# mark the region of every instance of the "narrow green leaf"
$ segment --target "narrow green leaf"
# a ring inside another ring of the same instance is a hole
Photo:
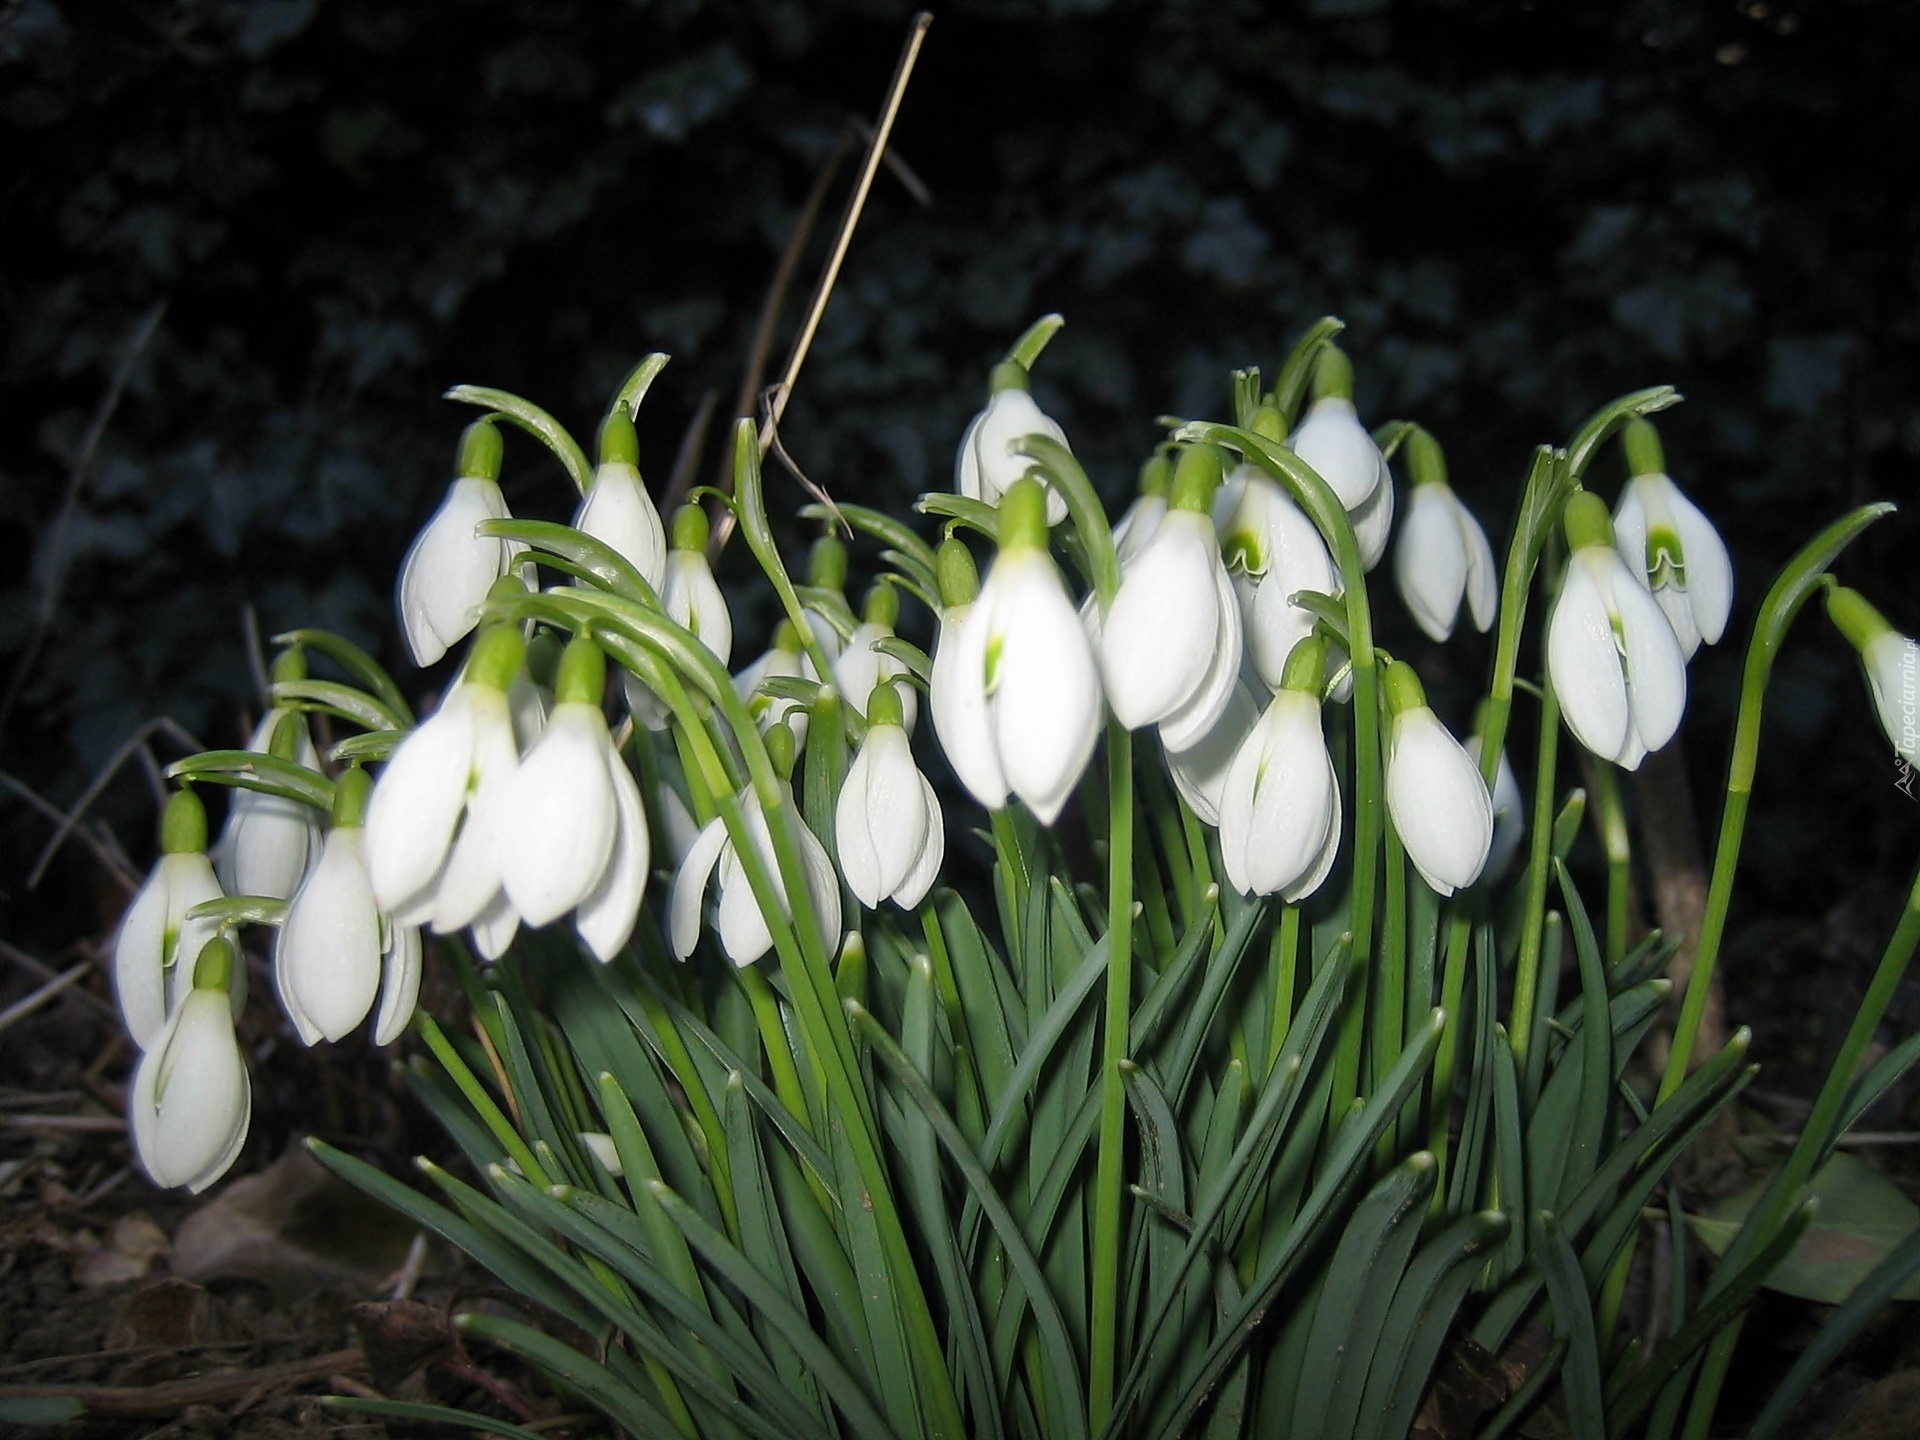
[[[165,771],[166,777],[192,783],[218,783],[253,790],[304,803],[326,814],[332,810],[333,784],[326,776],[290,761],[246,750],[220,750],[195,754],[172,763]]]
[[[624,408],[630,419],[637,419],[638,412],[654,380],[672,358],[663,352],[652,352],[645,356],[626,377],[609,407],[609,414]]]
[[[1319,319],[1303,333],[1281,365],[1271,395],[1289,429],[1293,426],[1311,378],[1313,367],[1321,349],[1344,329],[1344,322],[1331,316]]]
[[[338,663],[355,680],[374,695],[399,722],[402,728],[411,728],[415,722],[413,713],[403,693],[385,669],[365,650],[343,637],[325,630],[302,628],[280,633],[272,637],[271,644],[281,647],[300,647],[316,650]]]
[[[1680,402],[1681,394],[1673,386],[1657,386],[1623,395],[1603,406],[1585,421],[1573,435],[1566,448],[1566,471],[1576,481],[1583,476],[1599,446],[1632,419],[1658,413]]]
[[[324,1407],[349,1413],[404,1420],[421,1424],[446,1426],[504,1437],[508,1440],[542,1440],[540,1433],[490,1416],[455,1408],[418,1402],[408,1402],[357,1396],[330,1395],[321,1398],[319,1403]]]
[[[1373,1347],[1420,1233],[1424,1212],[1438,1175],[1434,1155],[1421,1150],[1380,1180],[1355,1210],[1334,1251],[1314,1314],[1301,1372],[1312,1380],[1302,1385],[1296,1398],[1292,1435],[1348,1435],[1357,1421]]]
[[[603,1365],[560,1341],[524,1323],[467,1311],[454,1322],[466,1334],[499,1347],[529,1362],[552,1378],[580,1392],[611,1419],[640,1440],[685,1440],[665,1415]]]
[[[591,485],[593,470],[586,454],[565,428],[546,411],[519,396],[489,387],[458,385],[445,392],[444,398],[494,411],[541,441],[558,459],[581,495],[586,495]]]
[[[1554,1330],[1567,1344],[1565,1391],[1574,1440],[1606,1440],[1600,1358],[1593,1313],[1579,1261],[1554,1215],[1545,1210],[1535,1213],[1532,1229],[1534,1257],[1542,1269],[1554,1319]]]
[[[565,561],[570,574],[590,580],[608,592],[660,609],[658,599],[651,585],[626,557],[602,540],[567,525],[535,520],[489,519],[476,525],[476,533],[525,545],[539,557],[549,557]]]

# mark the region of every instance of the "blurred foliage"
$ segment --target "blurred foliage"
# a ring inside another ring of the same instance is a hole
[[[926,207],[883,172],[786,422],[788,451],[835,496],[885,504],[948,482],[951,448],[999,351],[1037,313],[1060,309],[1070,323],[1040,365],[1037,393],[1116,497],[1154,437],[1154,415],[1222,412],[1230,367],[1277,362],[1296,330],[1324,312],[1347,319],[1363,416],[1415,415],[1447,444],[1456,485],[1499,535],[1530,451],[1618,391],[1671,381],[1689,398],[1662,422],[1674,475],[1730,533],[1742,586],[1737,628],[1798,539],[1851,503],[1909,496],[1920,449],[1920,189],[1912,184],[1920,99],[1909,78],[1920,13],[1896,4],[1314,0],[1289,8],[1233,0],[963,0],[938,13],[894,146],[932,194]],[[211,744],[235,742],[256,699],[243,623],[333,626],[398,663],[388,595],[399,555],[443,488],[462,415],[435,398],[459,381],[518,390],[585,433],[614,384],[647,349],[675,355],[642,416],[642,462],[659,489],[703,394],[732,405],[767,282],[819,168],[878,102],[909,12],[880,0],[453,0],[427,8],[348,0],[163,0],[136,6],[9,0],[0,11],[0,534],[19,557],[0,604],[0,674],[20,692],[4,723],[3,768],[63,807],[144,720],[165,713]],[[1852,864],[1904,875],[1913,823],[1839,643],[1812,624],[1782,666],[1757,813],[1793,816],[1756,837],[1753,862],[1787,905],[1803,878],[1830,887]],[[1846,575],[1913,631],[1915,527],[1905,516],[1871,535]],[[11,802],[0,836],[11,931],[57,941],[72,922],[25,923],[18,877],[48,836],[47,822]],[[557,468],[516,438],[505,482],[517,511],[562,518],[573,498]],[[165,305],[61,528],[57,522],[81,448],[143,317]],[[1695,735],[1725,734],[1739,656],[1712,652],[1696,664]],[[135,773],[103,796],[100,810],[143,852],[151,801]],[[821,227],[788,304],[775,369],[827,237]],[[1407,626],[1389,643],[1479,673],[1480,650],[1433,655]],[[46,648],[30,654],[36,610],[56,582],[59,606]],[[1721,767],[1717,737],[1692,757],[1703,789]],[[1797,778],[1817,762],[1832,789],[1800,799]]]

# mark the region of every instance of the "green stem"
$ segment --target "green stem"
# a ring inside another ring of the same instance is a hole
[[[1520,946],[1515,969],[1514,990],[1509,1010],[1508,1033],[1516,1070],[1524,1074],[1539,981],[1554,815],[1553,778],[1556,772],[1560,711],[1553,689],[1549,683],[1543,687],[1531,839],[1531,853]]]
[[[1799,609],[1822,584],[1828,567],[1864,529],[1893,510],[1889,504],[1861,507],[1827,528],[1795,556],[1783,570],[1763,601],[1745,662],[1742,690],[1727,780],[1727,796],[1700,935],[1656,1104],[1665,1101],[1684,1080],[1690,1055],[1706,1007],[1719,948],[1723,938],[1757,759],[1764,693],[1775,658]]]
[[[1104,1428],[1112,1406],[1119,1329],[1118,1276],[1121,1253],[1122,1202],[1125,1184],[1126,1100],[1122,1070],[1131,1018],[1132,944],[1133,788],[1131,735],[1115,721],[1108,734],[1109,824],[1108,963],[1101,1071],[1102,1100],[1094,1196],[1088,1425],[1095,1434]]]
[[[1628,930],[1631,877],[1631,844],[1617,768],[1605,759],[1596,756],[1593,767],[1596,808],[1595,813],[1606,857],[1608,877],[1605,943],[1605,957],[1609,968],[1619,963],[1628,949]]]
[[[1390,822],[1384,828],[1385,855],[1384,878],[1385,919],[1375,960],[1370,1058],[1369,1094],[1377,1092],[1404,1047],[1407,965],[1407,864],[1404,848]],[[1375,1156],[1383,1170],[1391,1167],[1398,1157],[1399,1134],[1396,1125],[1389,1125],[1382,1133]],[[1423,1013],[1431,1006],[1429,998],[1420,1004]]]
[[[1725,1287],[1751,1254],[1770,1241],[1802,1203],[1802,1192],[1838,1141],[1837,1123],[1860,1065],[1920,943],[1920,875],[1916,875],[1904,910],[1838,1052],[1826,1075],[1820,1092],[1791,1152],[1760,1202],[1716,1266],[1702,1298],[1709,1298]],[[1737,1319],[1716,1337],[1703,1365],[1691,1403],[1685,1433],[1689,1440],[1706,1434],[1741,1326]]]

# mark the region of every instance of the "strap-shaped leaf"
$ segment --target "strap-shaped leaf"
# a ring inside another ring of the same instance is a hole
[[[269,690],[274,705],[296,710],[329,714],[349,721],[371,731],[401,730],[405,724],[401,714],[397,713],[378,697],[353,685],[331,680],[309,679],[276,681]]]
[[[379,699],[389,712],[398,718],[402,728],[412,728],[414,716],[404,695],[386,670],[366,651],[347,639],[332,632],[313,628],[300,628],[275,635],[270,643],[282,647],[302,647],[320,652],[339,664],[350,676]]]
[[[165,771],[167,778],[193,783],[214,783],[258,791],[309,805],[325,814],[332,810],[333,782],[322,774],[287,760],[247,750],[219,750],[197,753],[170,764]]]
[[[490,387],[458,385],[445,392],[444,398],[481,407],[493,411],[541,441],[562,464],[579,493],[584,496],[591,487],[593,468],[586,454],[565,427],[546,411],[519,396]]]
[[[1574,1440],[1606,1440],[1600,1358],[1592,1308],[1579,1261],[1555,1217],[1548,1210],[1536,1213],[1531,1228],[1535,1261],[1542,1269],[1554,1319],[1555,1332],[1567,1343],[1565,1391]]]

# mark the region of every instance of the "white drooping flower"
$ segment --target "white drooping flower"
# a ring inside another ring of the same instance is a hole
[[[1434,641],[1445,641],[1451,634],[1464,598],[1475,628],[1483,633],[1491,627],[1497,607],[1499,577],[1486,533],[1448,485],[1439,446],[1426,431],[1416,428],[1406,442],[1412,488],[1395,553],[1393,573],[1402,598],[1419,627]]]
[[[1112,536],[1118,561],[1124,567],[1147,543],[1168,511],[1173,471],[1173,465],[1162,449],[1142,465],[1139,480],[1139,493],[1123,515],[1112,527]]]
[[[1027,803],[1044,825],[1054,822],[1092,755],[1104,710],[1098,672],[1086,631],[1047,551],[1044,498],[1037,481],[1022,480],[1008,489],[1001,506],[998,556],[964,618],[949,632],[945,625],[934,669],[931,701],[936,730],[957,773],[979,801],[990,809],[1004,806],[1009,791]]]
[[[310,805],[284,796],[245,788],[234,789],[220,839],[212,851],[216,872],[227,894],[290,898],[319,852],[323,830],[319,813]],[[304,715],[276,707],[269,710],[251,736],[247,749],[316,770],[320,764]]]
[[[723,952],[740,968],[752,964],[773,947],[772,928],[756,896],[723,817],[716,817],[703,828],[677,871],[669,897],[669,939],[675,955],[684,960],[697,948],[705,899],[710,882],[715,888],[715,927]],[[830,856],[797,813],[789,793],[783,797],[779,815],[797,839],[807,897],[819,928],[818,941],[831,952],[839,939],[841,920],[840,884]],[[768,817],[751,785],[739,797],[740,812],[754,854],[770,876],[778,924],[790,923],[793,909],[787,880],[779,866]]]
[[[410,1016],[419,978],[419,939],[380,910],[366,864],[364,820],[369,783],[364,771],[352,767],[337,780],[333,820],[319,860],[289,903],[274,944],[273,971],[279,1000],[305,1044],[340,1040],[368,1017],[385,984],[392,996],[382,1013],[394,1038]]]
[[[1631,476],[1614,511],[1613,522],[1617,550],[1630,571],[1650,589],[1672,627],[1685,659],[1691,659],[1701,643],[1718,643],[1730,618],[1733,580],[1730,556],[1715,527],[1664,473],[1664,461],[1656,431],[1649,422],[1637,418],[1628,426],[1625,439]]]
[[[918,906],[938,876],[945,851],[943,815],[934,790],[914,762],[896,685],[883,683],[869,693],[866,737],[848,769],[835,810],[836,848],[848,888],[870,909],[890,899],[906,910]]]
[[[198,1194],[228,1171],[244,1144],[250,1123],[251,1086],[236,1036],[229,990],[235,959],[230,941],[212,940],[197,957],[180,962],[195,971],[185,994],[145,1051],[133,1075],[126,1108],[136,1154],[153,1183],[168,1188],[183,1186]]]
[[[1894,630],[1877,609],[1855,590],[1837,586],[1829,591],[1826,603],[1829,617],[1859,653],[1878,720],[1897,756],[1909,766],[1920,766],[1920,643]]]
[[[1397,661],[1389,664],[1385,681],[1390,716],[1385,787],[1389,814],[1409,859],[1428,886],[1444,897],[1475,883],[1485,868],[1493,839],[1493,802],[1475,759],[1433,713],[1411,668]]]
[[[171,796],[162,819],[161,855],[123,917],[114,941],[113,977],[116,1002],[130,1038],[145,1050],[160,1032],[174,1006],[190,983],[193,958],[218,930],[214,921],[188,919],[188,911],[201,902],[220,898],[223,892],[206,852],[207,828],[204,806],[192,791],[183,789]]]
[[[1196,738],[1187,749],[1166,749],[1168,769],[1175,788],[1201,822],[1218,828],[1220,822],[1220,811],[1231,763],[1263,712],[1245,683],[1236,682],[1219,717],[1208,730]]]
[[[1344,590],[1339,571],[1323,537],[1311,519],[1269,475],[1251,464],[1237,467],[1216,498],[1215,511],[1224,556],[1234,580],[1243,613],[1245,647],[1259,677],[1271,689],[1280,686],[1287,659],[1295,646],[1312,632],[1317,621],[1313,612],[1292,602],[1293,595],[1309,592],[1338,597]]]
[[[601,707],[605,658],[591,640],[575,637],[564,652],[556,685],[556,704],[539,742],[523,757],[498,806],[490,808],[485,818],[506,896],[525,924],[544,925],[573,910],[582,935],[602,960],[611,959],[625,943],[637,915],[650,857],[650,841],[637,785],[616,750]]]
[[[1562,585],[1547,626],[1547,670],[1569,729],[1590,752],[1627,769],[1636,769],[1647,753],[1665,745],[1677,730],[1686,703],[1685,657],[1665,613],[1643,582],[1633,576],[1614,548],[1612,530],[1604,504],[1588,492],[1578,492],[1566,502],[1565,523],[1571,553]]]
[[[1319,692],[1324,665],[1323,644],[1312,639],[1301,642],[1284,682],[1233,756],[1220,800],[1221,856],[1229,883],[1245,895],[1279,894],[1290,903],[1312,894],[1324,881],[1337,857],[1342,811],[1338,781],[1324,737]]]
[[[435,662],[477,625],[479,609],[493,584],[509,572],[522,546],[476,534],[476,527],[487,520],[511,518],[497,481],[503,447],[491,420],[482,420],[469,427],[462,441],[459,472],[441,505],[414,541],[405,557],[396,589],[400,624],[416,663],[425,667]]]
[[[1342,352],[1330,344],[1321,351],[1313,376],[1314,398],[1287,444],[1328,484],[1353,521],[1362,567],[1371,570],[1385,552],[1394,510],[1392,484],[1386,460],[1366,427],[1360,422],[1352,400],[1352,367]]]
[[[730,662],[733,636],[730,610],[706,557],[709,527],[705,511],[696,505],[686,505],[675,515],[672,549],[667,553],[665,579],[660,593],[667,615],[690,631],[723,666]]]
[[[476,819],[488,806],[497,805],[520,764],[510,698],[511,688],[524,673],[525,644],[516,625],[496,625],[482,631],[459,681],[436,710],[400,743],[385,766],[368,807],[365,844],[367,866],[377,904],[408,926],[431,922],[442,933],[469,924],[493,906],[500,892],[499,864]]]
[[[879,683],[903,678],[908,674],[906,665],[895,656],[877,648],[880,643],[894,638],[899,606],[898,593],[891,584],[877,584],[868,596],[865,615],[834,662],[832,671],[835,688],[856,713]],[[902,728],[911,735],[918,715],[918,692],[910,683],[893,688],[900,705]]]
[[[1041,435],[1066,445],[1063,428],[1042,412],[1029,393],[1027,370],[1017,362],[1007,361],[996,367],[991,380],[991,394],[987,405],[968,425],[956,456],[955,487],[959,494],[996,506],[1014,482],[1031,474],[1035,463],[1013,449],[1027,435]],[[1067,513],[1066,501],[1047,485],[1045,509],[1047,525],[1057,524]]]
[[[769,680],[797,679],[818,684],[821,678],[813,659],[805,650],[791,621],[783,620],[778,625],[770,648],[733,677],[734,689],[745,701],[763,732],[782,722],[791,726],[799,743],[804,744],[809,721],[808,709],[800,701],[764,690],[763,685]]]
[[[1208,508],[1220,477],[1219,456],[1209,446],[1185,446],[1177,464],[1170,507],[1150,538],[1122,568],[1119,589],[1100,626],[1099,652],[1105,693],[1117,719],[1130,730],[1157,723],[1167,746],[1184,749],[1206,733],[1223,712],[1238,675],[1242,656],[1242,618]]]
[[[603,542],[630,563],[656,592],[665,579],[667,549],[664,525],[637,467],[637,440],[632,422],[624,409],[616,408],[602,423],[599,439],[599,459],[590,486],[574,516],[573,527]]]

